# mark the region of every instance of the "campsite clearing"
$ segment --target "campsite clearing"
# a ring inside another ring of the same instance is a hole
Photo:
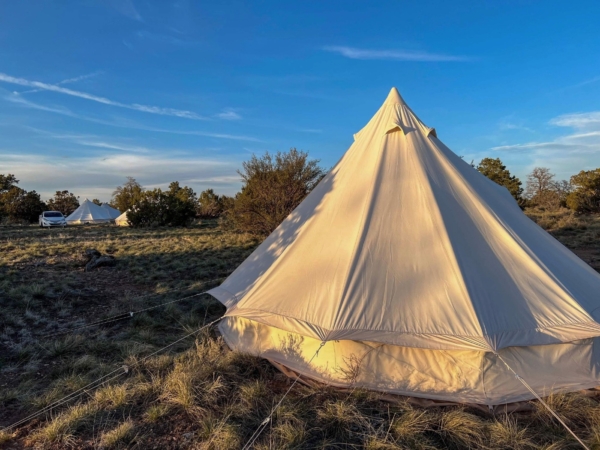
[[[0,436],[6,447],[75,448],[119,447],[240,449],[289,386],[291,381],[263,360],[230,352],[212,330],[188,338],[141,363],[137,361],[220,316],[225,309],[207,294],[127,317],[128,313],[192,295],[218,285],[258,245],[258,239],[224,230],[214,221],[185,229],[134,229],[112,226],[83,226],[44,231],[34,227],[0,228],[0,343],[5,350],[0,357],[0,425],[7,426],[126,364],[130,371],[95,389],[86,389],[83,395]],[[534,448],[572,442],[566,431],[534,402],[532,413],[493,417],[475,409],[456,406],[423,410],[404,402],[395,405],[382,401],[379,394],[360,390],[344,391],[296,385],[261,437],[256,448],[476,448]],[[596,269],[600,270],[600,217],[577,217],[567,210],[556,213],[528,211],[529,215]],[[577,393],[552,397],[549,402],[590,445],[600,445],[600,405],[596,399]],[[85,273],[83,252],[90,247],[115,257],[117,265]],[[111,323],[62,333],[123,312],[126,317]]]

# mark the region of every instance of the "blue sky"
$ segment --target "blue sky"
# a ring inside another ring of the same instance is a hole
[[[35,189],[47,199],[56,189],[68,189],[79,196],[109,200],[112,190],[130,174],[147,187],[163,187],[175,179],[199,191],[213,187],[218,193],[234,194],[240,187],[237,171],[252,154],[298,147],[328,167],[332,166],[352,144],[352,135],[370,119],[394,85],[425,124],[436,128],[439,138],[467,161],[499,156],[522,179],[535,166],[549,167],[561,178],[600,166],[600,4],[596,2],[521,1],[401,2],[309,1],[295,2],[253,1],[150,1],[134,0],[30,1],[0,2],[0,173],[15,173],[26,190]]]

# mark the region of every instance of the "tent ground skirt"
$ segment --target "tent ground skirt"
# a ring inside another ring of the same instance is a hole
[[[307,379],[341,388],[359,387],[394,395],[420,398],[432,401],[484,405],[488,407],[530,400],[533,396],[492,352],[472,350],[435,350],[404,347],[371,342],[343,340],[329,341],[322,347],[320,341],[243,318],[230,316],[223,319],[218,328],[228,345],[235,350],[260,356]],[[576,391],[593,388],[600,385],[600,337],[565,343],[522,347],[509,347],[499,351],[503,359],[542,397],[551,393]]]

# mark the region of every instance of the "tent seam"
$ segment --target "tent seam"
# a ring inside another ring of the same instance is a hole
[[[361,215],[360,230],[357,234],[353,247],[352,256],[349,260],[348,268],[344,279],[346,280],[341,295],[340,303],[333,321],[332,320],[332,325],[338,322],[340,312],[344,309],[346,295],[349,288],[349,276],[351,273],[358,250],[359,243],[363,238],[365,231],[365,225],[366,213],[368,209],[368,205],[372,203],[373,194],[376,186],[377,177],[373,177],[373,181],[370,188],[369,195],[366,194]],[[379,152],[377,164],[377,172],[379,172],[384,152]],[[381,143],[386,137],[385,135],[380,138],[378,145],[382,146]],[[332,330],[329,330],[327,334],[328,335]]]
[[[370,331],[368,332],[378,331],[393,334],[393,333],[420,336],[432,336],[468,338],[479,339],[484,339],[505,333],[509,333],[517,331],[523,332],[552,330],[558,328],[579,325],[593,325],[589,328],[596,328],[600,333],[600,325],[595,321],[571,323],[571,324],[554,325],[546,327],[529,328],[517,330],[505,330],[492,334],[477,335],[461,334],[435,333],[427,332],[418,332],[391,330],[372,328],[342,328],[330,329],[318,324],[312,323],[288,314],[281,313],[254,308],[249,309],[249,311],[255,311],[283,317],[287,319],[291,319],[311,326],[315,326],[325,331],[329,334],[335,331]],[[226,313],[226,316],[238,316],[238,314],[230,315]],[[569,341],[563,343],[580,340],[580,338]],[[248,319],[250,320],[261,321],[254,319]]]

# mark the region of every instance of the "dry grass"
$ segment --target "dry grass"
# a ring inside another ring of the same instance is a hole
[[[530,438],[531,433],[528,428],[519,423],[515,417],[511,416],[503,416],[488,425],[489,439],[489,446],[492,448],[499,448],[515,450],[520,450],[535,449],[537,447]]]
[[[290,381],[264,360],[226,350],[224,342],[209,329],[143,361],[144,357],[222,314],[225,309],[206,295],[134,316],[129,319],[58,336],[46,336],[124,312],[148,307],[181,297],[180,289],[193,293],[202,292],[208,281],[228,275],[259,243],[249,236],[233,234],[211,223],[184,229],[137,230],[108,227],[68,228],[64,230],[0,229],[0,279],[0,343],[6,351],[0,352],[0,423],[5,425],[51,403],[125,364],[128,372],[12,432],[0,434],[0,444],[53,449],[72,448],[141,448],[240,449],[289,387]],[[542,449],[575,448],[573,439],[539,404],[532,413],[492,416],[460,407],[422,409],[406,404],[390,404],[379,399],[378,394],[357,389],[350,392],[296,385],[255,444],[256,449],[485,449]],[[578,217],[568,212],[527,211],[529,215],[577,253],[588,256],[593,264],[600,234],[600,221],[594,217]],[[576,394],[550,396],[547,401],[592,448],[600,448],[600,406],[596,399]],[[118,266],[86,274],[80,254],[88,246],[116,255]],[[347,361],[347,379],[355,379],[358,369],[355,361]]]
[[[597,246],[600,238],[600,216],[594,215],[577,215],[573,211],[566,209],[561,209],[554,211],[547,211],[536,208],[526,209],[525,213],[540,226],[552,234],[565,245],[570,248],[574,248],[592,246]]]
[[[37,429],[29,436],[28,441],[31,443],[40,443],[47,446],[54,443],[65,445],[69,445],[74,444],[75,440],[73,433],[86,422],[91,423],[92,416],[97,412],[96,404],[90,403],[82,403],[71,407],[53,418],[45,425]]]
[[[127,420],[114,428],[103,433],[100,438],[100,447],[105,448],[114,448],[122,446],[127,448],[133,439],[135,426],[131,420]]]

